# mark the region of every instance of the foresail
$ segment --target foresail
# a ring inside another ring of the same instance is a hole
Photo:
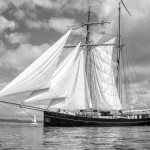
[[[43,54],[26,69],[10,83],[0,92],[0,96],[2,96],[27,92],[49,88],[51,81],[52,76],[55,70],[58,63],[59,58],[61,54],[62,50],[71,31],[70,29],[64,36],[60,39]]]
[[[79,53],[80,42],[76,47],[64,61],[58,66],[53,75],[52,81],[51,82],[51,86],[50,84],[49,88],[36,91],[32,92],[31,95],[23,102],[30,102],[42,100],[49,100],[55,98],[66,96],[67,90],[68,85],[73,71],[76,59]]]
[[[50,100],[56,97],[57,97],[54,92],[50,92],[48,87],[47,89],[46,87],[46,89],[39,90],[32,92],[29,96],[24,102],[33,102],[43,100]]]
[[[58,97],[60,98],[55,98],[51,100],[50,105],[49,103],[50,108],[61,108],[64,104],[66,97]]]
[[[118,95],[114,77],[112,64],[112,60],[113,46],[97,46],[92,52],[92,76],[92,99],[95,104],[95,107],[97,107],[101,109],[102,110],[121,110],[122,108]],[[115,40],[115,38],[114,38],[103,44],[114,44]]]
[[[51,83],[51,86],[49,90],[47,89],[46,89],[42,91],[36,91],[36,95],[34,92],[31,97],[24,102],[29,102],[39,100],[46,99],[44,100],[50,99],[50,101],[53,99],[56,100],[54,99],[63,100],[60,98],[65,98],[65,99],[64,103],[63,101],[56,105],[54,105],[52,106],[51,102],[50,103],[50,107],[54,108],[71,109],[69,110],[80,109],[85,109],[92,108],[92,105],[89,90],[86,77],[85,70],[85,64],[84,60],[83,51],[79,52],[81,53],[76,53],[75,58],[74,56],[74,61],[72,61],[71,56],[68,60],[70,61],[66,61],[61,64],[56,71],[53,79]],[[69,65],[68,64],[72,64],[71,66]],[[53,97],[53,98],[51,97],[52,95]],[[69,67],[69,71],[68,69]]]
[[[79,56],[78,57],[76,61],[76,66],[75,64],[74,70],[72,74],[72,78],[71,78],[69,90],[67,96],[67,98],[63,107],[63,108],[68,109],[87,109],[92,108],[92,105],[89,90],[88,86],[87,81],[85,70],[85,63],[84,58],[83,51],[81,51]]]

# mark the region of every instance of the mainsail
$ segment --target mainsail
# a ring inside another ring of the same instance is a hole
[[[70,29],[64,36],[60,39],[43,54],[18,76],[10,83],[0,92],[0,96],[15,94],[26,92],[31,92],[35,90],[46,89],[44,88],[49,88],[51,81],[52,76],[55,70],[58,63],[59,59],[60,56],[67,39],[71,31]]]
[[[94,107],[98,108],[102,110],[121,110],[122,108],[118,95],[114,77],[113,68],[113,62],[112,58],[113,50],[113,46],[111,45],[109,46],[99,46],[94,48],[96,49],[92,50],[92,73],[92,100]],[[115,40],[115,38],[112,39],[104,43],[105,44],[114,44]]]

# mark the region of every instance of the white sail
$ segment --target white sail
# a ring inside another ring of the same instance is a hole
[[[50,108],[61,108],[64,104],[66,97],[58,97],[60,98],[55,98],[51,100],[50,105],[49,103]]]
[[[92,108],[92,105],[88,87],[87,82],[85,71],[85,65],[84,60],[83,51],[80,52],[80,55],[78,50],[80,45],[78,45],[72,53],[63,61],[55,72],[52,80],[50,89],[46,89],[38,91],[36,91],[24,102],[31,102],[39,100],[45,100],[49,99],[50,100],[50,107],[54,108],[73,109],[85,109]],[[57,104],[53,104],[53,103],[55,103]]]
[[[92,99],[94,102],[96,107],[100,108],[102,110],[121,110],[122,108],[118,95],[113,72],[112,62],[113,46],[97,46],[92,52],[92,76]],[[114,38],[103,44],[114,44],[115,40],[115,38]]]
[[[46,89],[39,90],[32,92],[29,96],[24,102],[33,102],[43,100],[50,100],[57,97],[55,93],[54,92],[50,92],[48,87],[47,89],[46,87]]]
[[[36,123],[37,122],[35,113],[34,115],[33,122]]]
[[[32,92],[31,95],[23,102],[30,102],[42,100],[52,100],[50,99],[66,96],[67,90],[69,89],[67,89],[69,82],[70,79],[74,68],[75,62],[76,59],[79,52],[80,42],[76,47],[64,61],[59,65],[54,73],[53,78],[51,82],[51,84],[49,88],[36,91]]]
[[[68,92],[66,101],[63,107],[63,108],[68,109],[87,109],[92,108],[92,105],[89,90],[88,86],[87,81],[85,70],[85,63],[84,58],[83,51],[81,51],[79,56],[78,57],[76,61],[76,64],[74,68],[69,86],[69,90]]]
[[[48,88],[49,88],[52,76],[55,70],[60,56],[63,48],[68,37],[71,31],[70,29],[64,36],[60,39],[43,54],[18,76],[10,83],[0,92],[0,96],[15,94],[26,92],[43,89]]]

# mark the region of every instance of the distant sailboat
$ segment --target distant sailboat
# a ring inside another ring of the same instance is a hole
[[[110,39],[102,44],[92,44],[90,41],[90,34],[89,27],[98,24],[103,25],[108,22],[103,21],[99,23],[90,22],[90,8],[88,12],[88,22],[80,26],[82,27],[86,26],[87,30],[87,34],[85,44],[79,43],[65,59],[59,64],[58,62],[66,41],[70,34],[71,30],[70,30],[41,56],[26,69],[0,92],[0,96],[4,96],[27,92],[31,92],[30,96],[24,101],[24,105],[20,105],[23,107],[36,110],[36,109],[44,112],[44,126],[139,126],[150,125],[150,118],[149,114],[141,112],[137,114],[133,114],[131,110],[128,112],[122,103],[122,74],[121,61],[123,44],[121,43],[120,24],[120,2],[119,5],[119,35]],[[113,68],[113,51],[115,46],[117,46],[119,55],[117,59],[118,63],[118,86],[116,83]],[[25,103],[39,101],[43,101],[45,100],[49,100],[49,106],[45,109],[25,105]],[[36,119],[34,118],[33,124],[36,123]]]
[[[35,113],[31,124],[34,125],[38,125],[37,118],[36,120],[36,116]]]

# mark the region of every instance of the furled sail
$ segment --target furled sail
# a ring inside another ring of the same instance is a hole
[[[59,58],[61,54],[62,50],[71,31],[70,29],[64,36],[60,39],[43,54],[26,69],[10,83],[0,92],[0,96],[15,94],[37,90],[48,88],[49,88],[51,81],[52,76],[55,70],[58,63]]]
[[[79,53],[79,51],[80,43],[79,43],[70,54],[63,62],[59,65],[54,73],[51,83],[51,86],[50,84],[49,88],[36,91],[32,92],[31,95],[23,102],[30,102],[42,100],[50,100],[54,98],[63,97],[65,97],[68,89],[67,89],[69,82],[70,79],[74,68],[75,62],[76,59]]]
[[[99,108],[102,110],[121,110],[122,108],[118,95],[114,77],[113,70],[112,62],[113,62],[112,58],[113,50],[113,46],[97,46],[92,52],[92,93],[92,99],[95,105],[95,107]],[[115,40],[115,38],[114,38],[103,44],[114,44]]]
[[[91,101],[91,99],[88,86],[87,81],[85,70],[85,62],[84,58],[83,51],[81,51],[79,56],[78,57],[76,61],[76,66],[75,64],[74,71],[73,70],[72,75],[71,80],[69,85],[69,89],[65,103],[63,107],[63,108],[68,109],[88,109],[93,107]]]

